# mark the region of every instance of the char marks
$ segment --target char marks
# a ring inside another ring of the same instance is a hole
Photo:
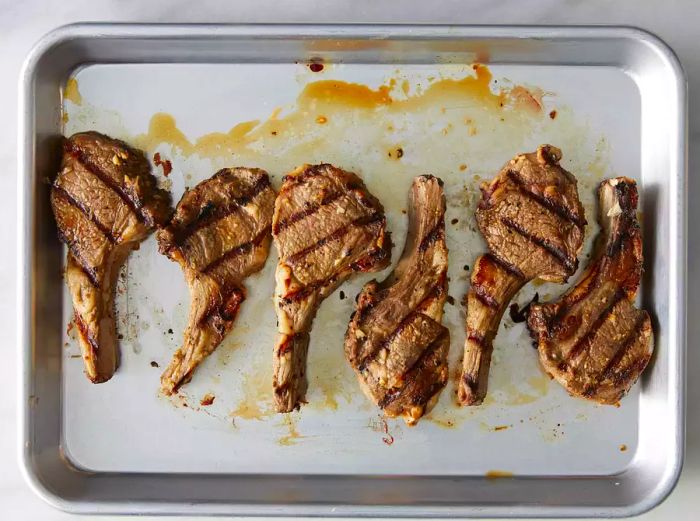
[[[603,181],[598,189],[601,231],[594,256],[578,283],[557,301],[544,304],[532,304],[528,318],[528,327],[538,346],[541,362],[547,372],[564,386],[569,393],[604,404],[615,404],[626,394],[648,364],[653,351],[653,336],[649,314],[634,307],[633,303],[641,275],[642,263],[642,244],[636,214],[637,197],[636,184],[626,177]]]
[[[60,171],[52,183],[50,200],[58,231],[58,238],[68,246],[65,278],[73,303],[76,324],[80,333],[79,342],[87,376],[94,384],[108,381],[116,370],[119,358],[114,307],[115,285],[119,269],[130,253],[152,230],[153,226],[163,224],[170,211],[169,194],[157,188],[157,182],[150,172],[150,166],[143,153],[130,147],[126,143],[95,132],[86,132],[73,135],[65,141]]]
[[[121,185],[116,182],[110,175],[103,171],[101,167],[74,141],[68,141],[66,144],[66,149],[73,157],[78,162],[88,171],[94,175],[111,190],[118,195],[121,199],[140,220],[150,227],[156,224],[150,216],[143,212],[143,206],[142,202],[130,196]]]
[[[319,305],[330,293],[355,272],[380,270],[388,263],[390,242],[385,231],[385,219],[382,205],[368,191],[359,177],[328,164],[302,166],[286,176],[275,204],[272,232],[280,259],[276,272],[275,303],[279,334],[273,354],[273,385],[276,411],[289,412],[303,403],[306,386],[306,359],[312,323]]]
[[[407,327],[420,318],[425,318],[424,311],[432,306],[435,301],[443,298],[446,291],[447,283],[446,274],[443,273],[433,287],[427,291],[426,295],[421,301],[417,303],[413,309],[408,308],[408,313],[400,320],[394,329],[385,333],[383,338],[379,337],[376,347],[373,346],[373,350],[366,354],[357,364],[360,371],[364,371],[369,363],[375,360],[380,352],[388,347],[390,343],[399,337]],[[360,319],[367,318],[367,314],[372,311],[373,303],[360,309]],[[377,296],[382,299],[382,294]]]
[[[537,193],[531,189],[526,181],[514,170],[507,170],[508,177],[515,183],[522,193],[530,198],[545,208],[559,217],[572,223],[578,227],[583,229],[587,223],[585,218],[572,212],[569,208],[553,199],[541,194]]]
[[[298,262],[313,252],[332,242],[339,241],[348,234],[352,227],[361,227],[370,225],[374,223],[383,222],[384,216],[379,213],[374,213],[369,215],[361,217],[342,226],[331,233],[321,238],[311,245],[306,247],[299,251],[290,255],[285,259],[290,263],[294,263]]]
[[[98,220],[93,211],[80,202],[64,189],[55,183],[54,183],[52,188],[55,196],[61,198],[67,203],[79,210],[102,234],[107,240],[113,244],[119,242],[119,238],[114,236],[114,235],[110,229]]]
[[[622,341],[621,345],[617,349],[615,354],[602,372],[598,380],[605,379],[609,379],[613,378],[616,369],[633,346],[639,339],[641,330],[649,321],[649,317],[647,313],[641,313],[637,319],[633,327]]]
[[[93,336],[87,325],[79,313],[74,312],[73,322],[76,326],[81,337],[89,345],[92,356],[94,356],[99,350],[99,345]]]
[[[333,203],[344,195],[343,191],[338,191],[324,196],[319,203],[309,203],[305,208],[294,213],[287,217],[276,222],[273,232],[276,236],[279,234],[290,226],[306,218],[310,217],[319,211],[323,207]]]
[[[445,243],[444,224],[445,201],[440,180],[431,176],[420,176],[415,178],[410,192],[409,231],[402,256],[393,272],[383,282],[371,281],[363,287],[345,336],[345,353],[366,395],[382,409],[388,417],[401,416],[411,425],[429,410],[446,384],[448,376],[447,357],[449,346],[449,331],[441,324],[442,310],[447,297],[447,248]]]
[[[201,269],[201,273],[208,273],[212,271],[222,264],[237,256],[250,253],[255,248],[260,246],[270,235],[271,227],[266,227],[251,240],[243,243],[226,251],[218,258],[212,261]]]
[[[492,253],[488,253],[484,255],[492,262],[500,267],[509,274],[515,277],[517,277],[525,280],[526,278],[522,271],[518,267],[511,263],[507,261]]]
[[[473,291],[476,298],[480,301],[486,306],[493,309],[498,309],[500,306],[499,302],[491,295],[486,287],[477,283],[473,283],[471,287]]]
[[[615,307],[625,295],[620,291],[616,291],[606,304],[606,306],[595,320],[591,322],[587,330],[570,350],[568,354],[567,359],[570,361],[574,359],[582,352],[590,347],[598,331],[609,317],[611,316]]]
[[[544,250],[560,263],[567,271],[573,273],[576,269],[578,260],[569,258],[565,251],[555,246],[549,239],[541,237],[530,231],[514,220],[509,218],[504,217],[500,220],[506,227],[517,233],[532,243]]]
[[[190,290],[191,301],[189,318],[182,345],[175,353],[170,364],[161,377],[161,390],[166,394],[174,393],[191,378],[199,364],[217,348],[229,332],[246,297],[244,279],[263,268],[269,250],[275,195],[265,171],[240,167],[221,170],[183,195],[168,226],[158,232],[159,250],[181,265]]]
[[[68,247],[69,253],[73,258],[82,271],[88,279],[94,288],[99,289],[102,285],[96,268],[91,266],[89,262],[84,257],[78,245],[77,241],[69,239],[64,233],[64,232],[59,229],[57,234],[60,241],[64,243]]]
[[[201,208],[199,216],[186,225],[178,229],[173,242],[174,246],[181,246],[188,238],[199,230],[206,227],[214,225],[218,222],[241,208],[249,204],[264,190],[271,188],[269,177],[260,175],[252,186],[248,187],[245,192],[229,199],[226,203],[218,206],[214,205],[209,202],[205,202],[199,207]],[[216,182],[221,177],[229,174],[230,169],[222,169],[211,178],[203,183],[211,183]],[[206,194],[206,187],[201,187],[202,192]]]
[[[470,280],[470,286],[467,296],[466,339],[458,392],[459,402],[464,405],[480,405],[487,391],[488,375],[494,340],[501,320],[509,302],[522,287],[531,280],[538,278],[552,282],[564,282],[577,269],[577,256],[583,244],[585,220],[583,208],[580,202],[575,178],[558,164],[562,156],[560,149],[544,144],[532,153],[521,154],[506,163],[495,177],[481,187],[482,196],[477,206],[476,221],[490,251],[477,258]]]

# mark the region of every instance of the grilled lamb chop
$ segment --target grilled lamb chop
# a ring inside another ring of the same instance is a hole
[[[271,237],[271,227],[275,196],[266,172],[258,169],[232,168],[222,170],[185,193],[179,202],[171,221],[157,235],[160,251],[182,267],[190,291],[191,306],[183,344],[176,352],[170,364],[161,377],[161,390],[168,395],[177,391],[179,387],[190,380],[197,366],[214,351],[230,330],[246,294],[243,284],[244,279],[262,268],[268,256]]]
[[[599,219],[602,229],[596,254],[577,285],[567,292],[558,302],[531,305],[528,318],[528,326],[537,343],[541,362],[547,373],[558,381],[572,394],[605,404],[615,404],[626,394],[648,364],[653,351],[651,322],[648,312],[634,308],[633,301],[639,285],[642,268],[642,239],[636,216],[638,194],[635,181],[623,177],[604,181],[599,188]]]
[[[276,285],[274,299],[278,322],[278,339],[274,349],[273,384],[276,410],[287,413],[297,407],[304,398],[306,387],[306,358],[312,321],[321,302],[354,272],[378,271],[386,266],[390,260],[390,241],[385,229],[385,219],[382,206],[376,198],[369,193],[359,176],[327,164],[313,166],[305,165],[287,175],[275,204],[273,223],[273,235],[280,259],[276,272]]]
[[[458,388],[458,398],[462,405],[479,405],[487,392],[488,374],[494,338],[504,311],[512,298],[526,283],[536,278],[552,282],[563,282],[577,270],[577,255],[583,243],[585,223],[584,211],[578,197],[575,177],[560,166],[561,150],[545,144],[534,153],[522,154],[509,161],[491,183],[482,185],[482,198],[476,212],[478,226],[488,245],[490,252],[478,258],[473,269],[470,288],[467,295],[467,337],[464,350],[463,369]]]
[[[168,193],[156,188],[156,179],[151,175],[149,164],[143,153],[130,147],[125,143],[95,132],[87,132],[74,135],[65,141],[61,168],[52,186],[50,199],[60,238],[68,247],[65,276],[74,306],[74,318],[87,376],[94,384],[110,380],[118,365],[118,352],[114,304],[115,285],[120,268],[129,254],[150,234],[154,227],[162,224],[170,213]]]
[[[356,372],[364,393],[391,417],[402,416],[409,425],[415,424],[436,402],[448,379],[449,330],[440,324],[447,293],[447,275],[448,253],[445,241],[444,219],[445,201],[441,180],[432,176],[420,176],[415,179],[410,192],[409,231],[402,256],[395,270],[381,284],[374,280],[365,285],[357,299],[357,306],[347,330],[345,340],[345,355]]]

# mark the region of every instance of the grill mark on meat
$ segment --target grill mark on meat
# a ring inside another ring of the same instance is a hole
[[[69,240],[62,230],[59,229],[57,234],[60,241],[66,244],[70,252],[73,256],[81,270],[88,278],[92,286],[98,289],[102,286],[98,278],[96,269],[90,266],[87,261],[83,258],[82,253],[76,241]]]
[[[648,315],[642,313],[635,323],[632,329],[625,338],[622,343],[601,374],[599,381],[612,378],[615,376],[615,370],[622,360],[638,339],[640,331],[648,319]]]
[[[378,401],[378,406],[383,409],[387,407],[393,402],[398,399],[405,389],[411,384],[415,374],[426,365],[428,359],[440,348],[441,344],[444,340],[445,330],[436,337],[424,350],[409,369],[404,372],[402,380],[405,383],[400,387],[391,389],[382,399]],[[422,394],[423,397],[427,396],[426,401],[435,394],[435,387],[442,387],[442,382],[434,382],[428,390],[428,391]],[[424,403],[419,403],[416,405],[424,405]]]
[[[127,143],[93,131],[75,133],[63,141],[60,168],[51,186],[50,203],[57,227],[58,237],[67,247],[65,280],[71,299],[86,376],[94,384],[105,382],[113,376],[119,365],[119,345],[115,320],[114,298],[116,275],[131,251],[153,231],[154,224],[163,224],[170,214],[170,197],[166,191],[158,189],[147,160],[142,151],[130,147]]]
[[[635,375],[635,379],[638,378],[641,373],[646,367],[650,360],[651,355],[642,356],[619,373],[613,373],[612,378],[611,376],[614,386],[622,386],[628,384],[628,381]]]
[[[286,176],[275,203],[275,213],[273,217],[273,236],[278,252],[282,252],[276,271],[275,297],[279,336],[275,346],[273,358],[273,378],[275,409],[279,412],[289,412],[304,403],[307,384],[305,373],[309,335],[318,306],[341,283],[357,271],[378,271],[388,264],[391,244],[388,239],[381,203],[371,194],[358,176],[328,164],[302,166]],[[322,221],[327,212],[333,212],[336,206],[340,209],[328,223]],[[308,236],[309,226],[318,226],[317,235]],[[347,212],[346,200],[352,212]]]
[[[319,203],[311,203],[302,210],[297,211],[286,218],[276,222],[272,232],[277,235],[290,226],[301,220],[311,216],[320,210],[322,207],[330,204],[344,196],[346,192],[340,191],[325,195]]]
[[[552,244],[549,240],[537,236],[527,230],[520,224],[509,218],[503,217],[500,219],[503,224],[531,242],[547,252],[570,272],[576,271],[576,266],[577,262],[569,258],[566,254],[566,252]]]
[[[343,226],[326,236],[322,238],[315,243],[287,257],[287,261],[291,263],[297,262],[316,250],[321,248],[327,244],[341,239],[349,232],[352,227],[359,226],[366,226],[382,220],[383,216],[379,213],[374,213],[367,216],[361,217]]]
[[[620,254],[623,245],[625,241],[631,238],[634,234],[638,233],[639,227],[636,225],[627,225],[622,232],[616,230],[615,236],[606,249],[605,255],[609,258],[614,258]]]
[[[416,310],[422,312],[429,307],[430,303],[434,300],[439,298],[445,293],[447,284],[447,273],[445,272],[440,275],[440,276],[434,286],[429,290],[424,298],[420,301],[416,307]]]
[[[538,194],[528,189],[528,185],[521,177],[518,173],[513,170],[508,170],[507,175],[516,185],[521,193],[527,196],[540,205],[559,217],[572,223],[582,230],[587,223],[586,219],[576,215],[568,208],[554,200],[543,195]]]
[[[291,304],[302,300],[306,297],[314,292],[317,288],[321,287],[330,280],[324,279],[307,285],[299,289],[290,292],[284,295],[281,299],[284,304]]]
[[[363,358],[358,365],[359,371],[364,371],[369,363],[375,360],[379,352],[386,348],[392,341],[400,335],[403,330],[417,318],[421,313],[425,316],[423,312],[429,305],[433,301],[441,296],[444,291],[444,285],[446,281],[446,274],[443,274],[433,287],[429,290],[424,298],[417,304],[415,308],[405,315],[405,316],[397,325],[392,332],[387,335],[379,344],[377,349]],[[369,306],[360,311],[363,319],[369,314],[369,311],[375,306]]]
[[[504,259],[493,253],[488,253],[484,256],[486,257],[505,270],[505,271],[514,276],[522,279],[526,279],[523,273],[518,267]]]
[[[100,232],[110,243],[115,244],[118,242],[119,238],[114,235],[111,230],[99,221],[93,212],[92,212],[84,205],[77,200],[63,188],[54,183],[53,188],[54,194],[64,200],[68,204],[79,210]]]
[[[411,426],[428,412],[445,386],[448,377],[447,358],[449,347],[449,332],[440,323],[444,303],[447,296],[447,249],[444,230],[445,197],[439,179],[431,176],[419,176],[414,178],[409,197],[409,231],[400,260],[395,270],[381,282],[371,281],[365,285],[356,300],[357,305],[345,336],[345,354],[359,379],[366,395],[390,417],[402,417]]]
[[[148,214],[144,213],[141,204],[131,198],[127,192],[106,173],[77,145],[71,142],[67,142],[66,146],[66,150],[75,160],[106,185],[110,189],[117,194],[136,216],[140,221],[150,227],[154,226],[153,220]]]
[[[260,178],[250,187],[248,191],[238,197],[233,198],[224,205],[217,207],[207,204],[203,206],[199,216],[183,229],[178,231],[174,241],[175,246],[181,245],[192,235],[199,230],[217,222],[227,217],[242,207],[247,205],[258,195],[270,186],[270,182],[268,176],[260,176]],[[214,179],[227,169],[218,172],[211,178]]]
[[[419,251],[423,252],[427,250],[435,241],[444,237],[444,218],[441,218],[435,225],[422,239],[419,246]]]
[[[327,285],[333,284],[337,281],[339,274],[333,274],[333,275],[325,279],[310,283],[303,287],[290,291],[281,298],[284,304],[291,304],[304,299],[318,289]]]
[[[569,294],[566,300],[561,306],[555,315],[552,317],[547,326],[550,331],[550,336],[554,336],[566,325],[563,319],[574,306],[589,296],[593,289],[597,286],[601,263],[598,263],[591,268],[589,272],[594,279],[593,283],[587,286],[587,291],[580,291],[574,294]]]
[[[246,296],[245,279],[263,268],[267,257],[275,195],[265,171],[238,167],[222,169],[183,195],[167,228],[160,230],[157,234],[161,251],[180,265],[184,272],[190,291],[190,313],[182,344],[161,377],[161,390],[169,396],[190,380],[199,365],[216,350],[232,328]],[[181,250],[185,248],[178,243],[205,226],[211,226],[213,232],[196,235],[202,242],[202,248],[193,248],[186,256]],[[238,221],[224,219],[236,211],[245,212],[252,222],[242,227]],[[220,236],[225,236],[224,245],[219,240]],[[251,206],[243,210],[238,209],[244,206]]]
[[[212,261],[200,270],[200,272],[205,274],[210,272],[223,263],[237,256],[238,255],[250,253],[253,249],[255,247],[259,246],[270,232],[270,227],[268,226],[250,241],[239,245],[223,253],[219,258]]]
[[[477,389],[479,384],[477,377],[476,377],[470,373],[463,373],[461,379],[468,388],[473,389]],[[480,346],[483,342],[483,338],[479,337],[477,342]],[[474,340],[470,335],[469,340]]]
[[[388,247],[377,247],[369,252],[369,253],[350,265],[350,270],[357,272],[365,272],[369,270],[374,266],[380,265],[385,261],[390,262]],[[383,217],[377,222],[381,222],[383,228],[385,225],[385,218]],[[390,245],[390,239],[387,233],[386,243]]]
[[[467,336],[468,340],[474,342],[479,345],[483,345],[485,341],[485,336],[475,331],[470,331]]]
[[[474,296],[482,303],[486,306],[493,309],[498,309],[500,306],[499,302],[490,294],[484,286],[477,284],[473,283],[471,286],[474,291]]]
[[[608,304],[595,321],[590,326],[586,333],[582,336],[569,352],[567,358],[567,362],[573,360],[586,348],[591,344],[597,332],[602,326],[613,311],[614,307],[619,303],[624,296],[623,292],[618,290],[613,296]]]
[[[550,145],[541,145],[535,152],[520,154],[509,161],[491,181],[481,184],[481,197],[476,210],[477,225],[488,246],[488,251],[477,260],[470,279],[469,291],[465,297],[467,306],[466,327],[467,339],[464,345],[462,372],[457,391],[459,402],[463,405],[477,405],[483,403],[487,390],[493,343],[508,304],[519,290],[528,282],[537,278],[553,282],[563,282],[575,271],[578,264],[577,256],[583,242],[583,229],[586,223],[583,206],[580,204],[575,176],[560,167],[561,151]],[[550,320],[548,315],[539,320]]]
[[[97,342],[93,337],[89,329],[80,315],[76,312],[74,312],[74,322],[80,334],[85,340],[89,345],[91,349],[94,356],[99,350],[99,346]]]

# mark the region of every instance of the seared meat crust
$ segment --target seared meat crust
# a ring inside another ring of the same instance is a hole
[[[68,246],[65,276],[74,307],[74,318],[87,377],[96,384],[109,380],[117,369],[119,357],[117,342],[114,303],[115,286],[119,270],[131,251],[158,226],[165,222],[170,212],[170,201],[168,193],[156,187],[156,179],[150,174],[150,165],[142,153],[123,142],[95,132],[84,132],[72,136],[65,141],[61,168],[52,185],[50,201],[57,225],[59,238]]]
[[[653,348],[653,335],[650,317],[646,311],[636,309],[633,303],[639,285],[642,269],[642,238],[636,215],[638,196],[634,180],[622,177],[604,181],[599,188],[599,219],[602,229],[598,242],[596,254],[578,283],[557,302],[531,305],[528,317],[528,326],[537,343],[541,362],[547,373],[561,383],[571,394],[605,404],[615,404],[629,391],[649,362]]]
[[[244,279],[263,268],[269,252],[275,195],[266,171],[241,167],[224,169],[185,193],[178,204],[171,220],[166,227],[158,232],[159,250],[181,266],[190,290],[191,302],[190,313],[183,344],[175,353],[172,361],[161,377],[161,389],[166,394],[173,394],[182,385],[190,380],[197,366],[215,350],[231,329],[240,307],[246,296]]]
[[[491,252],[478,258],[472,273],[470,288],[466,297],[467,309],[466,329],[467,337],[465,343],[462,374],[458,388],[458,399],[462,405],[479,405],[487,392],[488,375],[494,339],[504,312],[510,300],[528,282],[536,278],[552,282],[563,282],[576,271],[578,264],[577,256],[583,243],[585,223],[584,211],[578,197],[577,184],[574,176],[560,166],[561,150],[549,145],[542,145],[536,152],[518,155],[507,163],[492,182],[482,185],[482,197],[476,212],[478,226]]]
[[[347,330],[345,340],[346,356],[356,373],[365,394],[389,416],[402,416],[408,424],[415,424],[436,402],[448,379],[449,330],[440,324],[448,289],[447,273],[448,253],[445,241],[445,199],[440,179],[428,175],[415,178],[411,188],[409,206],[409,230],[403,254],[395,270],[381,283],[374,280],[365,285],[357,299],[357,306]]]
[[[307,384],[305,376],[307,352],[312,321],[321,302],[355,272],[379,271],[390,262],[390,241],[385,229],[385,220],[382,204],[368,192],[363,182],[356,174],[347,172],[328,164],[301,167],[286,176],[276,202],[273,220],[273,235],[280,258],[276,273],[276,285],[274,299],[278,322],[278,339],[274,349],[273,384],[276,409],[280,412],[292,411],[303,401]]]

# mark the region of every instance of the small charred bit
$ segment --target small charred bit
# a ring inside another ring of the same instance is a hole
[[[445,200],[440,181],[432,176],[415,177],[410,193],[409,230],[402,256],[393,272],[381,283],[374,280],[365,285],[356,300],[357,304],[346,333],[345,342],[346,357],[355,371],[363,392],[390,417],[400,416],[410,425],[415,424],[436,402],[448,379],[447,357],[449,346],[449,331],[440,323],[447,294],[447,252],[444,229]]]
[[[264,267],[269,250],[275,194],[271,187],[268,175],[262,170],[239,167],[221,170],[183,195],[170,222],[157,235],[160,251],[181,266],[190,291],[190,312],[182,346],[176,351],[170,364],[161,377],[161,391],[167,395],[172,394],[189,381],[199,364],[216,349],[231,329],[246,295],[244,280]]]
[[[59,239],[69,247],[64,277],[73,301],[75,322],[87,377],[95,384],[109,380],[117,369],[119,356],[114,305],[114,297],[121,268],[128,256],[154,229],[166,221],[171,211],[169,193],[158,189],[148,161],[142,152],[121,141],[96,132],[77,133],[64,141],[61,169],[52,184],[50,200],[57,227]]]
[[[634,307],[634,299],[639,285],[642,269],[642,238],[636,213],[638,201],[636,183],[627,177],[604,180],[598,189],[600,233],[593,257],[577,284],[555,302],[531,305],[528,315],[528,327],[537,344],[540,360],[546,372],[564,386],[570,394],[604,404],[617,405],[641,375],[651,358],[653,350],[653,334],[649,313]]]
[[[155,361],[151,361],[150,364],[150,366],[154,368],[158,368],[160,367],[159,364]]]
[[[327,164],[303,166],[286,175],[275,205],[272,232],[280,259],[277,267],[274,300],[277,317],[278,338],[273,353],[273,384],[275,407],[278,412],[289,412],[304,403],[307,384],[305,375],[307,351],[313,319],[320,303],[355,272],[370,272],[382,270],[390,261],[391,240],[386,230],[386,221],[382,205],[367,189],[359,176]]]
[[[204,395],[200,401],[200,406],[209,406],[213,404],[215,400],[215,395],[211,394],[212,393],[208,393]]]
[[[162,166],[164,176],[167,178],[172,171],[172,165],[171,161],[162,159],[160,153],[156,153],[154,156],[154,164],[157,166]]]
[[[467,308],[466,321],[467,338],[465,342],[462,372],[458,388],[458,399],[462,405],[481,405],[487,391],[488,375],[494,338],[503,314],[512,298],[529,280],[538,279],[553,282],[563,282],[576,271],[578,254],[583,244],[585,221],[583,208],[579,200],[576,179],[559,165],[562,155],[559,149],[550,145],[542,145],[533,153],[521,154],[510,160],[493,180],[481,186],[482,196],[476,211],[477,224],[489,248],[489,253],[479,256],[472,270],[469,290],[465,299]],[[511,310],[514,321],[522,319],[515,306]]]

